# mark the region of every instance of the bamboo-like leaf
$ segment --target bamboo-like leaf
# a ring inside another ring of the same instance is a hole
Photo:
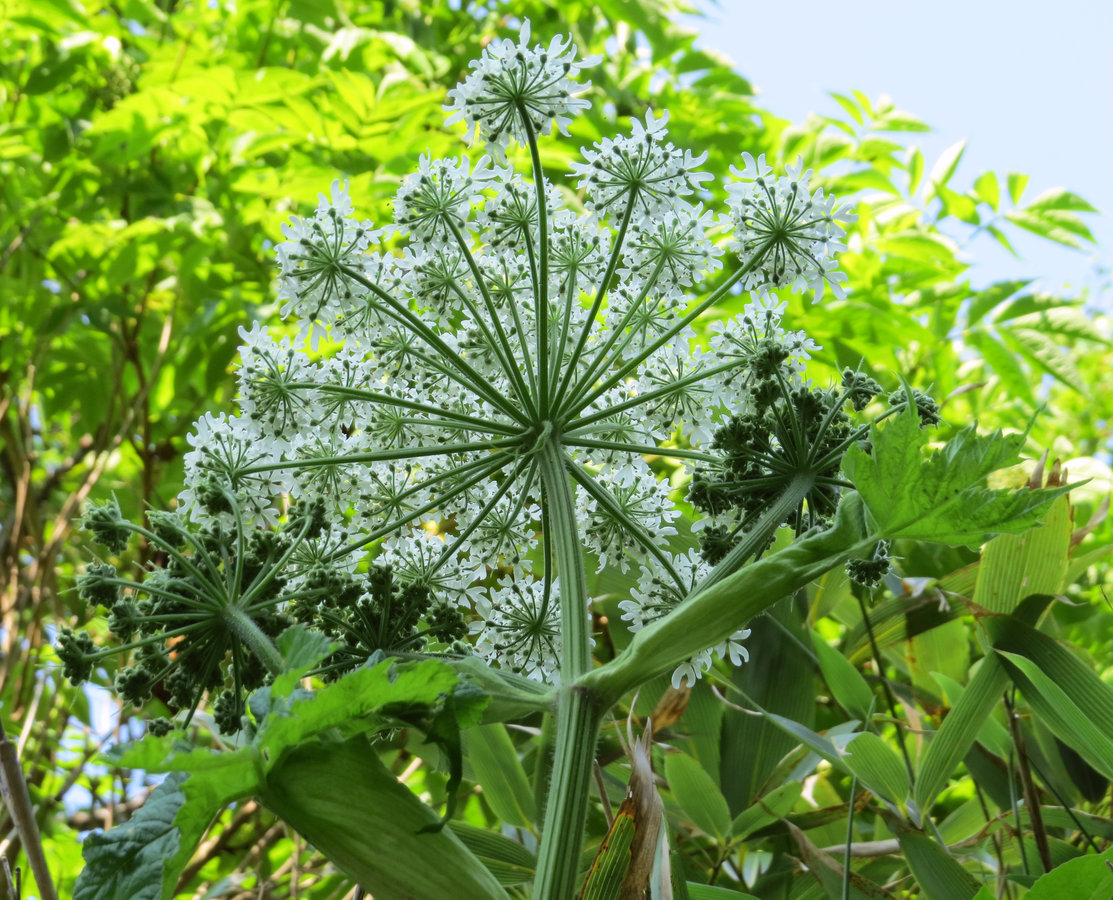
[[[730,835],[731,819],[727,802],[708,773],[692,758],[684,754],[672,753],[665,758],[665,774],[670,791],[688,818],[704,833],[723,841]]]
[[[951,774],[976,740],[980,729],[1009,683],[1008,673],[1003,664],[995,655],[985,657],[960,698],[943,721],[929,744],[920,764],[914,793],[916,804],[925,814]]]
[[[835,699],[848,714],[863,721],[868,721],[873,705],[874,695],[869,685],[854,665],[839,651],[828,644],[823,638],[813,631],[810,637],[819,661],[820,669]]]
[[[1072,526],[1069,499],[1063,495],[1057,499],[1047,511],[1041,527],[1031,529],[1019,535],[1000,535],[988,542],[983,551],[973,601],[991,612],[1010,614],[1025,596],[1033,594],[1057,594],[1061,592],[1068,565]]]
[[[453,821],[448,827],[460,840],[485,866],[502,886],[516,886],[531,881],[535,872],[536,860],[533,854],[521,844],[501,834],[459,821]]]
[[[788,822],[789,830],[800,851],[804,863],[826,889],[829,897],[841,897],[844,880],[849,882],[849,895],[856,900],[892,900],[893,896],[881,886],[852,871],[845,873],[843,864],[816,846],[801,829]]]
[[[879,737],[871,732],[865,732],[858,735],[847,745],[844,760],[855,775],[876,794],[896,804],[904,804],[909,794],[910,783],[907,769],[898,754]]]
[[[923,833],[900,827],[900,823],[891,817],[887,819],[897,831],[897,837],[909,868],[925,895],[933,900],[971,900],[979,893],[981,885],[949,852]]]
[[[1081,659],[1060,642],[1022,621],[1019,615],[992,619],[986,622],[994,648],[1000,651],[1021,655],[1030,661],[1080,709],[1107,740],[1113,740],[1113,689]]]
[[[466,754],[491,809],[504,823],[532,830],[536,811],[533,792],[516,750],[503,724],[495,723],[470,729],[466,735]]]
[[[1053,731],[1059,738],[1070,745],[1092,766],[1107,778],[1113,778],[1113,744],[1061,688],[1032,661],[1021,655],[998,650],[998,654],[1004,658],[1014,681],[1036,713]]]
[[[753,805],[738,815],[731,824],[731,834],[734,840],[742,841],[754,831],[787,816],[801,795],[804,785],[795,781],[778,787],[765,796],[757,799]]]

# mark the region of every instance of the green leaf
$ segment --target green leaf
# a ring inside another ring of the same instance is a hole
[[[988,171],[978,177],[974,184],[974,190],[978,197],[995,211],[998,210],[1000,198],[1000,190],[996,173]]]
[[[1025,900],[1107,900],[1113,896],[1113,848],[1099,855],[1087,855],[1065,862],[1040,877],[1025,896]]]
[[[217,752],[182,744],[180,735],[144,739],[112,753],[114,764],[157,772],[189,773],[189,778],[178,780],[171,829],[179,836],[177,853],[160,853],[158,860],[163,882],[172,888],[214,815],[229,802],[261,792],[274,769],[282,766],[287,755],[333,729],[354,733],[403,722],[443,728],[436,715],[447,708],[455,715],[477,717],[485,698],[474,693],[456,699],[457,677],[449,667],[435,659],[406,664],[387,660],[352,673],[313,693],[295,687],[296,679],[279,676],[271,687],[252,694],[250,708],[265,715],[251,743],[232,751]],[[121,863],[111,852],[127,852],[128,842],[117,840],[114,829],[95,841],[101,851],[90,857],[85,871],[92,884],[101,885]],[[316,637],[291,628],[279,640],[294,661],[306,665],[323,647]],[[305,836],[328,854],[322,837]],[[438,822],[435,814],[410,794],[411,798]],[[312,805],[313,795],[305,794],[304,801]]]
[[[813,630],[810,638],[817,655],[822,673],[836,701],[852,716],[868,723],[874,700],[874,695],[865,679],[853,664],[840,652],[831,646]]]
[[[492,724],[470,729],[466,736],[466,751],[467,757],[483,790],[483,795],[497,817],[507,824],[529,830],[533,829],[536,812],[533,792],[514,745],[503,724]]]
[[[1011,614],[1024,598],[1033,594],[1055,595],[1063,590],[1068,563],[1073,525],[1069,501],[1065,495],[1054,501],[1043,519],[1042,526],[1017,535],[1000,535],[988,542],[983,551],[973,600],[980,606],[992,612]]]
[[[980,436],[973,424],[962,430],[938,450],[924,458],[923,453],[930,434],[920,426],[918,415],[910,405],[887,422],[871,427],[871,454],[854,445],[844,457],[844,470],[864,500],[877,533],[887,539],[904,538],[974,546],[993,533],[1017,533],[1036,525],[1054,498],[1066,492],[1067,488],[1010,491],[985,489],[983,485],[988,474],[1019,462],[1025,434],[1004,435],[999,431]]]
[[[928,183],[929,197],[938,193],[940,188],[944,187],[948,184],[964,154],[966,143],[965,139],[949,147],[942,153],[929,174]]]
[[[701,884],[693,882],[687,882],[687,889],[690,900],[759,900],[753,895],[711,885]]]
[[[536,860],[533,854],[519,843],[501,834],[456,820],[448,827],[472,853],[476,856],[503,886],[514,886],[533,880],[536,867]]]
[[[1028,209],[1034,209],[1068,210],[1095,213],[1100,212],[1083,198],[1061,187],[1050,189],[1042,193],[1028,205]]]
[[[844,761],[854,774],[875,793],[895,804],[902,805],[907,799],[911,787],[907,769],[898,754],[879,737],[871,732],[864,732],[854,737],[846,747]]]
[[[1021,399],[1031,408],[1036,407],[1036,399],[1032,387],[1030,373],[1020,362],[1019,357],[988,332],[973,332],[967,336],[967,343],[979,352],[989,367],[1000,379],[1008,395]]]
[[[689,819],[704,833],[717,838],[722,842],[729,836],[731,829],[731,818],[726,800],[710,776],[695,759],[681,753],[672,753],[665,758],[665,774],[671,793]]]
[[[800,782],[794,781],[779,786],[766,795],[755,800],[754,804],[739,814],[731,823],[731,837],[737,841],[744,840],[753,832],[787,816],[802,794],[803,786]]]
[[[1009,172],[1006,177],[1007,185],[1011,200],[1014,205],[1018,204],[1025,188],[1029,180],[1029,176],[1022,173],[1014,172]]]
[[[934,800],[976,739],[981,728],[1009,684],[1008,672],[996,655],[985,657],[960,698],[953,706],[929,744],[920,762],[914,793],[917,807],[926,815]]]
[[[979,893],[981,885],[947,850],[922,833],[898,828],[897,837],[909,867],[923,891],[924,895],[932,900],[971,900]]]
[[[195,835],[183,835],[175,821],[187,798],[181,787],[188,775],[174,772],[153,790],[143,805],[124,823],[102,834],[94,834],[87,838],[81,851],[86,863],[74,889],[73,900],[101,900],[106,897],[127,897],[133,900],[159,900],[173,896],[179,868],[166,865],[166,860],[178,858],[182,853],[183,843],[188,845],[186,862],[208,826],[208,820]]]
[[[381,761],[363,736],[340,743],[314,741],[293,748],[269,774],[265,788],[258,793],[262,802],[378,900],[407,900],[418,897],[451,897],[457,900],[493,900],[508,897],[494,877],[450,830],[439,828],[440,818],[405,786]]]

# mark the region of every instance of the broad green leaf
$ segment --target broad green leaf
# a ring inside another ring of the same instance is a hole
[[[1025,896],[1025,900],[1107,900],[1113,896],[1113,850],[1107,850],[1099,855],[1086,855],[1066,862],[1040,877]]]
[[[1077,249],[1082,246],[1072,230],[1053,218],[1050,211],[1034,211],[1026,210],[1009,210],[1004,213],[1006,219],[1016,225],[1039,236],[1063,245]]]
[[[1035,408],[1036,402],[1030,372],[1020,363],[1020,357],[1002,344],[996,337],[985,331],[976,331],[967,335],[967,344],[978,351],[991,369],[1001,380],[1007,394],[1025,401],[1029,408]]]
[[[102,900],[107,897],[126,897],[135,900],[159,900],[173,896],[179,870],[187,862],[209,823],[208,818],[195,834],[183,834],[176,820],[187,799],[181,784],[189,777],[183,773],[173,773],[153,790],[143,805],[124,823],[101,834],[89,835],[81,850],[86,865],[78,879],[72,900]],[[167,865],[166,860],[177,860],[182,854],[186,848],[185,861],[174,867]]]
[[[1087,388],[1068,349],[1037,329],[1011,326],[1000,328],[1000,333],[1016,350],[1038,369],[1042,369],[1073,390],[1085,396]]]
[[[965,139],[960,141],[943,151],[930,172],[928,179],[928,188],[931,192],[929,197],[937,193],[941,187],[945,187],[953,175],[964,153],[966,143]]]
[[[854,774],[875,793],[895,804],[903,805],[908,797],[910,786],[908,772],[900,756],[879,737],[871,732],[864,732],[854,737],[847,746],[844,753],[844,761]]]
[[[986,489],[983,485],[988,474],[1019,462],[1025,439],[1023,434],[1004,435],[999,431],[980,436],[973,424],[962,430],[938,450],[924,457],[923,451],[930,437],[911,405],[883,424],[871,427],[871,454],[854,445],[844,457],[844,469],[864,500],[879,535],[888,539],[905,538],[955,544],[976,545],[993,533],[1018,533],[1037,524],[1051,502],[1067,489],[1003,491]]]
[[[815,703],[815,685],[814,664],[798,641],[805,638],[797,598],[786,598],[774,606],[769,615],[757,618],[752,622],[750,639],[762,646],[767,665],[737,667],[731,675],[731,683],[760,708],[806,725],[813,722]],[[750,806],[782,759],[796,744],[796,740],[765,718],[745,714],[733,709],[726,709],[721,730],[720,785],[732,811],[738,812]]]
[[[533,829],[536,812],[533,792],[514,745],[503,724],[491,724],[470,729],[465,737],[466,755],[483,790],[483,796],[495,814],[505,823],[529,830]]]
[[[820,669],[835,699],[851,716],[868,723],[874,700],[873,692],[864,678],[854,665],[839,651],[831,646],[816,632],[811,631],[811,640],[819,661]]]
[[[669,785],[669,790],[687,817],[704,833],[723,841],[730,835],[731,819],[727,802],[710,776],[695,759],[681,753],[670,753],[665,760],[665,776]]]
[[[983,550],[973,601],[990,612],[1011,613],[1024,597],[1034,594],[1056,595],[1062,591],[1068,564],[1073,525],[1068,497],[1062,495],[1053,502],[1044,517],[1042,527],[1031,529],[1019,535],[1000,535],[988,542]]]
[[[936,797],[976,739],[983,724],[1009,684],[1008,672],[994,654],[983,659],[959,700],[952,707],[928,745],[920,762],[914,792],[917,807],[926,815]]]
[[[378,900],[406,900],[417,897],[450,897],[459,900],[493,900],[508,897],[494,877],[449,829],[440,827],[440,818],[386,768],[366,739],[361,736],[341,743],[308,742],[291,749],[269,773],[266,786],[258,793],[262,802]]]
[[[1011,280],[995,282],[983,290],[977,293],[971,302],[967,315],[967,326],[972,326],[981,321],[984,316],[1004,302],[1031,284],[1031,279]]]
[[[181,744],[181,735],[145,739],[113,753],[114,764],[157,772],[189,773],[189,777],[177,783],[172,829],[180,838],[177,852],[160,854],[164,882],[172,887],[213,817],[225,804],[261,792],[270,773],[284,762],[286,755],[322,734],[337,729],[357,732],[402,721],[426,725],[430,730],[447,728],[442,711],[448,709],[454,724],[458,712],[452,696],[459,680],[449,667],[434,659],[409,664],[388,660],[349,674],[314,693],[296,687],[296,680],[279,675],[271,687],[253,693],[250,707],[265,716],[251,743],[236,750],[217,752]],[[117,865],[105,848],[125,852],[128,844],[114,839],[112,830],[98,840],[101,852],[90,858],[82,877],[97,885],[105,881],[107,871]],[[316,638],[293,629],[281,641],[293,661],[305,665],[324,648]],[[477,718],[484,699],[477,694],[459,700],[459,713],[469,720]],[[437,821],[435,814],[413,797]],[[312,835],[306,837],[324,849]]]
[[[940,672],[956,679],[964,678],[969,668],[970,661],[966,623],[956,619],[942,624],[913,636],[905,649],[905,659],[913,685],[928,695],[936,693],[936,674]]]
[[[1002,758],[1007,758],[1012,745],[1012,740],[1006,727],[998,719],[991,715],[986,717],[977,732],[976,740],[992,753]],[[945,693],[947,704],[952,708],[958,704],[966,689],[962,684],[942,673],[936,672],[933,676]]]

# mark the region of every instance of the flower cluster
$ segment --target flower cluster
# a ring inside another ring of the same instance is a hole
[[[449,123],[463,121],[491,157],[422,160],[396,193],[393,231],[409,237],[400,251],[381,247],[384,230],[357,218],[345,185],[336,181],[310,217],[289,222],[277,250],[279,297],[301,324],[298,337],[276,336],[258,325],[242,332],[239,414],[203,417],[186,458],[185,516],[202,526],[247,534],[276,525],[290,499],[328,508],[329,525],[308,551],[286,556],[284,579],[304,594],[289,611],[344,644],[329,664],[341,666],[377,649],[399,653],[435,643],[547,681],[582,672],[590,636],[584,554],[598,568],[627,572],[637,586],[623,611],[634,629],[664,614],[696,589],[710,567],[677,535],[674,488],[646,458],[666,456],[690,466],[719,466],[722,434],[765,429],[763,466],[775,471],[780,418],[817,414],[802,368],[815,347],[805,335],[782,328],[783,307],[767,291],[778,286],[843,293],[833,257],[850,213],[808,186],[810,172],[774,177],[763,161],[748,157],[724,219],[703,208],[704,159],[670,142],[667,113],[632,120],[629,133],[595,143],[571,169],[578,196],[542,171],[536,140],[564,127],[588,105],[570,38],[532,47],[527,23],[517,40],[492,41],[463,84],[450,93]],[[716,323],[710,341],[697,335],[696,321],[739,285],[754,295],[742,314]],[[677,683],[698,679],[716,657],[737,663],[746,657],[741,632],[677,670]],[[511,140],[529,148],[532,172],[503,167]],[[716,227],[733,228],[736,258],[725,275]],[[807,501],[812,515],[826,512],[835,486]],[[718,286],[699,298],[686,292],[713,277]]]

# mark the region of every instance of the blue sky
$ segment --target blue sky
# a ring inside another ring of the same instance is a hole
[[[1022,204],[1048,188],[1063,186],[1083,196],[1104,214],[1085,217],[1100,246],[1097,251],[1077,252],[1021,233],[1013,243],[1023,258],[1016,261],[989,239],[971,243],[968,254],[975,262],[975,285],[1004,277],[1042,277],[1045,288],[1096,285],[1095,265],[1113,267],[1113,0],[1059,0],[1037,3],[1030,0],[933,0],[929,3],[904,0],[797,0],[791,4],[749,0],[694,0],[709,18],[690,20],[701,32],[700,44],[726,53],[759,91],[759,104],[782,117],[801,122],[809,112],[841,116],[842,110],[826,92],[859,90],[874,99],[887,93],[900,108],[920,116],[935,131],[913,137],[923,146],[927,170],[942,151],[966,137],[969,144],[951,186],[965,191],[985,169],[1022,171],[1031,177]]]

